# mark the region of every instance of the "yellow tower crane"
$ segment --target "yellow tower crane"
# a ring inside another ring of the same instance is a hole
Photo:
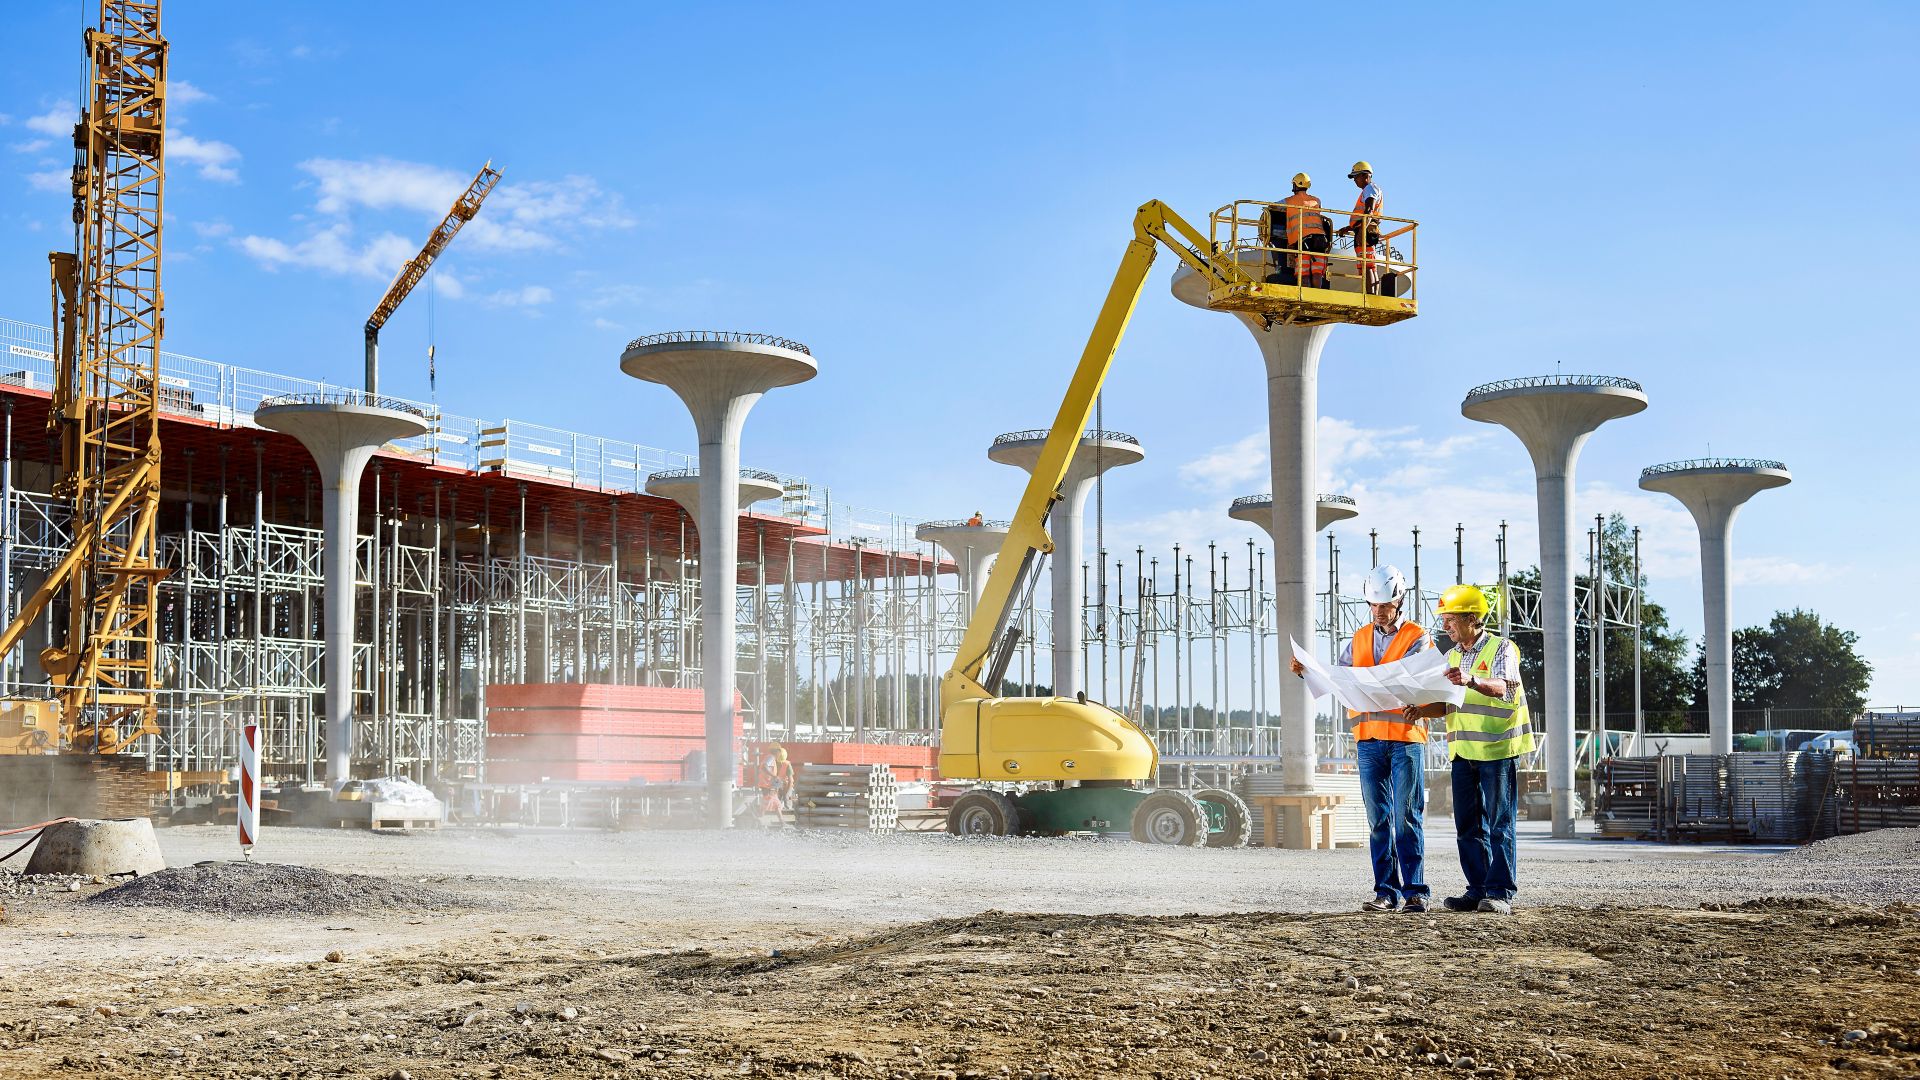
[[[378,338],[381,329],[424,276],[438,257],[466,223],[477,214],[483,201],[501,177],[502,173],[493,169],[490,161],[485,164],[428,239],[420,252],[403,266],[365,325],[365,370],[366,392],[370,399],[378,395]]]
[[[0,656],[10,651],[58,595],[67,598],[65,641],[42,650],[41,659],[59,698],[59,744],[42,748],[110,754],[157,730],[155,618],[158,580],[165,575],[156,558],[156,518],[160,503],[159,350],[164,328],[161,270],[168,44],[160,32],[160,0],[101,0],[98,27],[85,32],[89,98],[74,130],[73,207],[77,251],[50,254],[56,358],[49,424],[62,445],[54,492],[71,510],[71,548],[0,636]]]

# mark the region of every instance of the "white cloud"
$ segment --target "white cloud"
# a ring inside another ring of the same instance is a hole
[[[596,329],[607,331],[616,330],[620,329],[620,324],[603,317],[596,316],[592,321],[591,325]],[[1920,641],[1920,634],[1916,634],[1916,639]]]
[[[10,125],[13,121],[12,114],[0,113],[0,126],[5,126]]]
[[[317,179],[319,195],[315,207],[323,213],[341,215],[358,206],[373,209],[405,209],[427,214],[444,214],[469,180],[445,169],[381,158],[371,161],[347,161],[331,159],[309,159],[298,166]]]
[[[463,227],[464,246],[502,251],[544,250],[558,247],[562,237],[584,230],[627,228],[636,223],[623,209],[619,195],[605,191],[590,177],[570,176],[558,181],[507,182],[491,193],[480,215]],[[471,181],[472,176],[425,164],[384,159],[361,161],[315,158],[299,165],[318,182],[317,211],[341,216],[356,208],[413,211],[436,220],[444,215]]]
[[[354,246],[351,227],[343,223],[320,230],[293,244],[278,239],[251,235],[240,238],[237,242],[242,251],[271,270],[284,266],[297,266],[388,281],[415,252],[410,242],[392,233],[383,233],[362,247]]]
[[[1835,567],[1824,563],[1803,564],[1780,556],[1735,557],[1731,570],[1732,585],[1798,585],[1832,581],[1840,573]]]
[[[432,273],[433,286],[435,295],[457,301],[465,296],[465,285],[460,279],[449,272],[436,268]]]
[[[36,191],[65,193],[71,190],[71,170],[54,169],[28,173],[25,177],[30,188]]]
[[[23,123],[28,129],[45,135],[56,137],[71,137],[74,126],[78,119],[78,110],[64,105],[54,107],[45,113],[27,118]]]
[[[530,307],[552,302],[553,294],[550,288],[537,285],[531,285],[516,289],[501,290],[490,294],[485,299],[486,303],[493,306],[507,306]]]
[[[218,239],[230,235],[233,227],[225,221],[212,221],[210,222],[194,222],[191,226],[197,235],[210,239]]]
[[[1265,491],[1269,475],[1266,433],[1257,432],[1233,443],[1216,447],[1198,459],[1182,464],[1178,471],[1182,480],[1189,485],[1209,492],[1220,492],[1235,489],[1238,495],[1252,492],[1238,490],[1257,485]]]
[[[240,152],[229,144],[214,140],[202,140],[190,135],[177,133],[168,137],[166,150],[171,160],[193,166],[197,166],[202,177],[221,182],[238,182],[238,171],[231,167],[241,159]]]
[[[171,105],[187,105],[207,101],[217,100],[214,96],[203,90],[194,84],[182,79],[171,79],[168,83],[168,100]]]
[[[31,139],[21,142],[10,144],[10,149],[16,153],[30,154],[39,152],[52,144],[49,139]]]

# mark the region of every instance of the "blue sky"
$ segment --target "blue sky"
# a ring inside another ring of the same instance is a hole
[[[1497,520],[1513,522],[1517,562],[1534,561],[1531,472],[1517,439],[1459,416],[1464,391],[1490,379],[1560,371],[1628,375],[1647,386],[1651,408],[1601,430],[1579,463],[1580,514],[1620,511],[1644,527],[1653,594],[1691,635],[1701,628],[1694,528],[1677,503],[1634,488],[1642,466],[1706,453],[1783,459],[1796,481],[1753,501],[1736,526],[1736,626],[1803,605],[1862,635],[1878,704],[1920,703],[1920,612],[1914,563],[1920,526],[1911,456],[1916,317],[1904,257],[1916,240],[1911,68],[1920,10],[1908,4],[1369,5],[1361,31],[1340,8],[1151,5],[753,6],[174,2],[167,284],[170,350],[342,383],[357,377],[360,325],[390,278],[479,165],[490,157],[507,179],[440,265],[433,308],[441,406],[690,450],[693,431],[675,398],[616,371],[624,340],[658,330],[719,327],[777,332],[813,346],[820,378],[769,397],[749,421],[744,462],[825,482],[839,499],[931,518],[1013,506],[1022,476],[984,458],[994,434],[1047,422],[1142,201],[1160,197],[1193,219],[1234,198],[1273,197],[1303,168],[1329,203],[1344,205],[1346,165],[1370,158],[1393,212],[1421,219],[1421,317],[1393,328],[1335,330],[1321,377],[1323,488],[1355,494],[1364,514],[1343,531],[1348,566],[1363,564],[1366,527],[1401,561],[1415,523],[1434,541],[1468,523],[1470,575],[1490,570]],[[1109,482],[1106,526],[1112,547],[1244,540],[1225,504],[1266,486],[1260,361],[1243,328],[1170,299],[1163,255],[1108,384],[1107,423],[1140,436],[1150,455]],[[80,7],[21,1],[0,18],[0,315],[46,321],[45,251],[67,247],[61,132],[78,100]],[[417,294],[384,334],[383,390],[426,399],[427,303]],[[1284,14],[1311,18],[1292,38]]]

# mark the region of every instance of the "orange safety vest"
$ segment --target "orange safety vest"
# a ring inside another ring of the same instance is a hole
[[[1354,240],[1356,248],[1370,248],[1372,244],[1377,242],[1380,226],[1379,215],[1384,214],[1384,191],[1377,191],[1372,218],[1363,217],[1366,213],[1366,197],[1363,191],[1356,199],[1350,219],[1355,228]]]
[[[1323,235],[1325,231],[1321,211],[1322,205],[1319,199],[1306,192],[1300,192],[1283,199],[1286,235],[1289,247],[1299,248],[1306,235]]]
[[[1407,721],[1403,714],[1396,712],[1361,713],[1349,710],[1349,716],[1357,721],[1353,726],[1353,735],[1356,741],[1370,739],[1405,742],[1427,742],[1426,720]],[[1390,662],[1404,658],[1408,652],[1424,635],[1424,631],[1412,621],[1403,623],[1385,649],[1381,662]],[[1356,632],[1352,645],[1352,667],[1370,667],[1375,665],[1373,641],[1374,624],[1368,623]]]

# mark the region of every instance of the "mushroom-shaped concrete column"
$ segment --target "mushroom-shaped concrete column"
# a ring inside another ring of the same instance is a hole
[[[1356,501],[1350,496],[1322,493],[1315,497],[1315,532],[1324,532],[1331,524],[1356,517],[1359,511]],[[1273,525],[1272,496],[1268,493],[1237,498],[1229,506],[1229,516],[1234,519],[1256,524],[1271,537]]]
[[[915,539],[936,544],[956,563],[963,578],[962,584],[966,595],[965,618],[971,619],[986,581],[989,564],[999,552],[1009,528],[1010,522],[995,520],[945,520],[922,523],[915,528]]]
[[[1142,461],[1145,454],[1136,437],[1115,431],[1088,430],[1081,438],[1060,488],[1062,501],[1054,507],[1047,521],[1054,548],[1051,573],[1052,655],[1054,694],[1070,698],[1084,688],[1084,674],[1081,668],[1083,586],[1079,569],[1083,556],[1082,528],[1086,501],[1098,478],[1105,470]],[[995,439],[988,452],[991,460],[1033,472],[1049,432],[1039,429],[1004,434]]]
[[[702,482],[698,468],[661,471],[649,474],[645,487],[647,494],[677,502],[694,522],[697,532],[700,520]],[[778,497],[784,489],[776,474],[742,468],[739,473],[737,508],[743,510],[755,503]]]
[[[1545,704],[1548,717],[1548,777],[1555,837],[1571,837],[1575,834],[1574,799],[1574,580],[1568,545],[1574,533],[1573,485],[1577,458],[1588,437],[1605,422],[1645,410],[1648,400],[1639,384],[1617,377],[1572,375],[1516,379],[1479,386],[1468,392],[1461,412],[1470,419],[1504,426],[1518,436],[1529,451],[1535,470],[1541,554],[1541,620],[1544,649]]]
[[[427,427],[420,413],[408,405],[353,392],[336,395],[296,395],[267,399],[256,409],[255,420],[261,427],[295,437],[311,452],[323,482],[323,641],[326,780],[335,791],[351,777],[354,728],[352,664],[355,615],[355,563],[360,482],[364,468],[376,449],[388,442],[423,434]]]
[[[1695,459],[1645,468],[1638,485],[1645,490],[1666,492],[1681,501],[1695,518],[1700,538],[1703,602],[1706,646],[1705,669],[1709,701],[1711,752],[1717,755],[1732,753],[1732,698],[1730,590],[1731,526],[1741,506],[1760,491],[1788,484],[1792,478],[1784,463],[1754,459]]]
[[[1266,365],[1270,459],[1273,568],[1277,620],[1276,635],[1284,651],[1288,637],[1308,641],[1315,630],[1313,580],[1315,501],[1313,489],[1318,371],[1321,353],[1334,325],[1267,325],[1255,315],[1235,314],[1254,336]],[[1313,705],[1304,680],[1286,678],[1278,685],[1283,785],[1294,792],[1313,789],[1317,765]],[[1207,311],[1207,284],[1183,263],[1173,274],[1172,289],[1175,298]],[[1266,271],[1249,267],[1257,275]]]
[[[725,828],[732,824],[732,791],[739,768],[733,734],[735,674],[735,623],[739,506],[732,486],[738,482],[741,432],[748,412],[768,390],[813,379],[818,365],[803,344],[766,335],[729,332],[695,331],[653,335],[633,340],[620,357],[621,369],[632,377],[669,386],[688,408],[698,432],[700,492],[696,524],[701,540],[702,663],[705,704],[710,825]]]

